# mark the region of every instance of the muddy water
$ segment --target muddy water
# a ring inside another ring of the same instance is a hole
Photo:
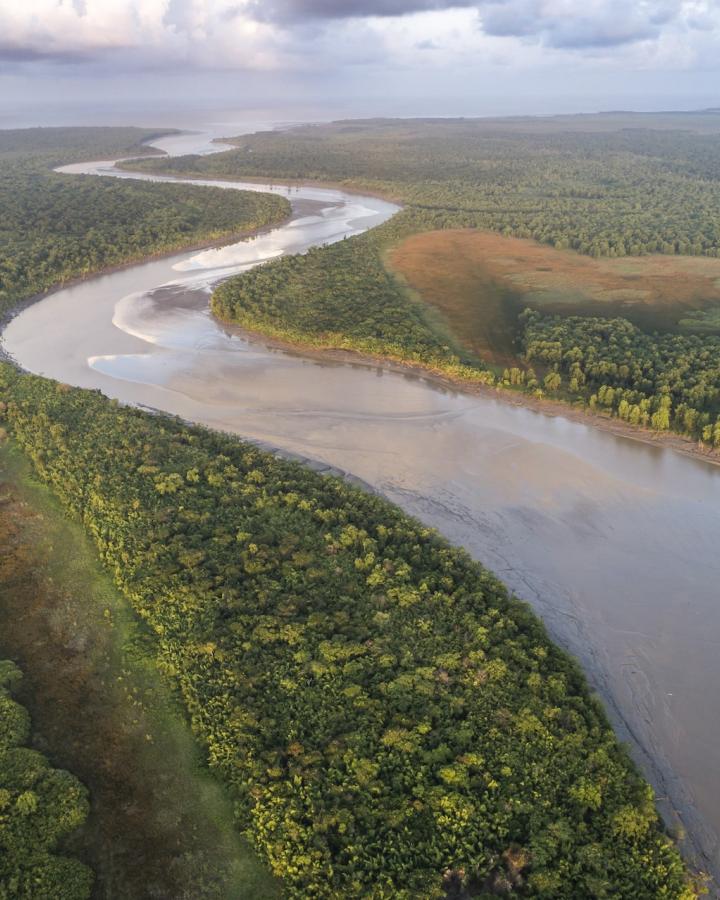
[[[370,366],[324,363],[277,351],[226,330],[206,310],[211,284],[271,257],[362,231],[393,213],[392,205],[331,191],[301,188],[288,193],[296,211],[292,222],[250,242],[141,265],[62,290],[23,312],[5,329],[4,347],[27,369],[77,385],[96,388],[120,400],[161,409],[298,453],[355,474],[468,550],[535,607],[556,639],[580,659],[592,683],[601,692],[621,738],[627,741],[656,788],[665,817],[673,823],[677,811],[689,835],[688,850],[705,868],[720,871],[720,560],[716,549],[720,526],[720,469],[675,453],[496,401],[449,392],[423,379]],[[110,175],[110,163],[90,168]]]

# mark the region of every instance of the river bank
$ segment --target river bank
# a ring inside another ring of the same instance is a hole
[[[579,422],[618,436],[654,446],[665,447],[716,466],[720,464],[720,452],[700,445],[691,439],[672,432],[658,432],[632,425],[614,417],[606,416],[566,402],[545,397],[538,398],[523,392],[498,385],[475,383],[464,378],[454,377],[440,369],[414,361],[334,347],[331,343],[324,347],[315,342],[280,338],[268,332],[247,329],[225,320],[219,319],[224,328],[249,340],[262,342],[271,348],[313,359],[373,367],[381,366],[390,371],[413,374],[439,386],[475,396],[491,397],[509,405],[526,408],[551,417],[561,417],[570,421]]]
[[[190,171],[183,173],[167,173],[173,180],[186,181],[195,181],[199,179],[212,183],[212,181],[244,183],[262,185],[280,185],[284,187],[297,189],[301,188],[318,189],[337,191],[360,197],[370,197],[397,205],[401,208],[404,201],[400,195],[394,195],[390,192],[358,186],[353,183],[347,183],[340,181],[297,179],[288,178],[274,179],[266,177],[250,175],[235,179],[228,176],[215,177],[202,172]],[[118,160],[117,168],[123,172],[134,173],[145,175],[154,174],[132,164],[134,159]],[[218,152],[228,149],[236,149],[236,145],[231,144],[226,148],[219,148]],[[151,158],[158,158],[155,153]],[[142,159],[147,158],[143,156],[135,159]],[[217,141],[218,144],[226,142]]]
[[[75,278],[59,282],[47,290],[22,299],[5,309],[0,309],[0,335],[12,320],[26,309],[60,291],[72,288],[95,279],[128,270],[141,263],[152,261],[160,261],[173,258],[180,252],[193,252],[213,248],[219,248],[243,241],[268,233],[287,224],[293,217],[292,211],[287,216],[259,229],[233,232],[223,236],[185,244],[179,244],[157,252],[134,255],[123,262],[98,268]],[[0,360],[15,362],[6,353],[3,343],[0,339]]]

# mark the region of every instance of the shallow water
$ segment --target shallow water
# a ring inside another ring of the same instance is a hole
[[[287,193],[296,212],[291,223],[246,242],[143,264],[59,291],[18,315],[3,333],[5,348],[27,369],[73,384],[100,389],[111,397],[164,410],[313,458],[358,476],[468,550],[539,611],[554,637],[580,659],[593,685],[601,692],[621,738],[628,740],[659,795],[661,808],[670,822],[678,810],[690,836],[689,852],[715,873],[720,869],[720,695],[720,563],[716,548],[720,527],[720,469],[673,452],[494,400],[447,391],[424,379],[371,366],[320,362],[271,349],[229,331],[211,318],[206,308],[212,283],[275,256],[355,234],[386,219],[396,208],[382,201],[321,189],[252,185],[243,187]],[[75,166],[69,170],[111,174],[112,163]]]

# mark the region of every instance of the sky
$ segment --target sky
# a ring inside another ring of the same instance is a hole
[[[486,115],[634,109],[695,109],[720,106],[720,0],[0,0],[0,127],[24,124],[135,121],[139,124],[167,124],[182,111],[188,116],[241,110],[258,119],[265,117],[290,121],[346,115]]]

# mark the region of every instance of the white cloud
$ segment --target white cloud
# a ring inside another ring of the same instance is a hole
[[[228,65],[239,68],[264,68],[280,62],[277,29],[268,23],[260,22],[243,12],[248,3],[239,3],[234,0],[78,0],[0,0],[0,57],[17,60],[39,58],[64,60],[117,58],[127,52],[136,64],[139,54],[158,63],[187,62],[220,67]]]

